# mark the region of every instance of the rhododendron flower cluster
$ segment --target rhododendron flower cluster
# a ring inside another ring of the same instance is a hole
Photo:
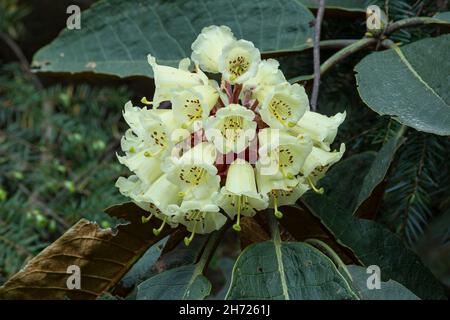
[[[270,207],[278,218],[283,217],[279,207],[293,204],[307,191],[324,192],[316,187],[317,181],[323,177],[330,166],[340,160],[345,150],[345,145],[341,144],[340,149],[332,151],[331,145],[336,136],[338,127],[345,120],[345,112],[329,117],[310,111],[308,98],[303,87],[298,84],[290,84],[279,69],[279,64],[275,59],[262,60],[259,50],[249,41],[236,39],[227,26],[211,26],[205,28],[193,43],[191,59],[187,58],[180,61],[178,68],[158,64],[156,58],[149,55],[148,60],[153,72],[156,87],[153,100],[142,99],[147,108],[135,107],[129,101],[125,106],[123,115],[130,128],[125,133],[121,141],[122,155],[118,156],[119,161],[134,173],[127,178],[121,176],[116,184],[120,191],[149,213],[143,219],[143,223],[154,217],[161,220],[160,228],[152,230],[156,235],[166,226],[174,227],[182,223],[191,233],[184,243],[189,244],[195,234],[209,233],[222,227],[228,218],[234,220],[233,228],[239,232],[241,216],[253,216],[259,211]]]

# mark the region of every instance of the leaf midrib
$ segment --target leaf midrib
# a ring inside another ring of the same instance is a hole
[[[393,48],[399,57],[401,61],[416,78],[441,101],[444,105],[448,105],[438,93],[424,80],[414,68],[403,53],[399,47],[396,46]]]
[[[286,300],[290,300],[286,279],[286,273],[285,275],[283,260],[281,246],[281,239],[279,235],[279,233],[277,237],[276,235],[273,240],[277,260],[278,270],[280,274],[281,283],[283,294]]]

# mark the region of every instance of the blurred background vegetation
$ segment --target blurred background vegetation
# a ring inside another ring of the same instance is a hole
[[[86,74],[71,76],[66,74],[36,75],[31,72],[28,62],[37,50],[51,41],[65,26],[67,5],[74,4],[87,9],[95,0],[68,1],[64,0],[0,0],[0,285],[10,276],[19,270],[25,262],[58,237],[81,217],[96,221],[106,228],[112,223],[102,211],[105,207],[125,200],[114,186],[117,176],[128,174],[115,158],[121,136],[125,128],[121,111],[125,102],[131,99],[137,103],[142,96],[152,96],[152,81],[143,78],[123,79]],[[450,287],[450,143],[449,137],[440,137],[407,129],[409,143],[402,146],[391,169],[390,179],[383,184],[383,200],[375,218],[398,234],[423,260],[443,283]],[[319,102],[319,111],[330,115],[347,110],[347,118],[336,141],[347,143],[346,157],[366,150],[378,150],[387,139],[396,132],[398,123],[377,116],[362,103],[355,89],[353,67],[365,53],[361,53],[339,65],[323,78]],[[375,0],[370,2],[384,8],[392,20],[450,10],[449,1]],[[365,34],[364,17],[351,15],[341,16],[327,13],[323,28],[323,39],[357,39]],[[287,78],[313,72],[311,51],[279,60]],[[397,32],[395,40],[405,43],[437,33],[436,28],[420,28]],[[222,262],[213,264],[217,268],[224,267]],[[325,51],[322,59],[334,53]]]

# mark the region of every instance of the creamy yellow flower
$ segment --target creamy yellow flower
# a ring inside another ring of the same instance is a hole
[[[306,159],[301,171],[313,188],[316,182],[322,178],[330,167],[341,159],[345,151],[345,144],[341,143],[339,152],[336,150],[331,152],[325,151],[320,148],[314,147],[313,148],[310,154]]]
[[[143,194],[147,187],[136,175],[131,175],[131,176],[127,178],[123,177],[119,177],[115,185],[123,195],[129,197],[134,200],[135,200],[140,196]]]
[[[258,70],[258,66],[261,60],[259,50],[254,47],[253,43],[245,40],[238,40],[231,43],[224,47],[219,60],[219,70],[222,74],[222,79],[229,82],[232,84],[239,84],[243,83],[254,76]]]
[[[172,108],[174,116],[179,126],[192,131],[196,122],[202,124],[202,120],[207,118],[211,110],[217,102],[219,96],[218,92],[214,87],[207,85],[200,86],[196,86],[191,88],[179,89],[173,89]]]
[[[218,191],[220,186],[220,178],[217,174],[217,168],[213,165],[216,158],[216,151],[214,145],[207,142],[203,142],[190,149],[179,158],[173,157],[169,158],[167,166],[162,169],[167,172],[168,178],[171,182],[178,186],[180,199],[187,197],[193,197],[200,199],[205,197],[213,191]]]
[[[211,26],[203,29],[192,45],[192,61],[187,58],[180,61],[178,68],[160,65],[150,54],[148,60],[153,70],[156,90],[152,102],[142,99],[143,103],[154,107],[137,108],[129,102],[125,105],[123,116],[129,126],[121,140],[122,155],[118,155],[119,161],[130,169],[133,174],[129,178],[120,177],[116,183],[119,191],[150,214],[141,218],[144,223],[154,216],[162,221],[160,227],[153,230],[156,235],[167,225],[174,227],[182,223],[191,234],[184,241],[188,245],[197,233],[204,234],[222,228],[228,218],[235,219],[234,229],[240,231],[240,216],[251,216],[271,206],[279,219],[283,216],[278,207],[293,204],[309,189],[323,193],[314,184],[323,176],[330,166],[340,160],[345,150],[344,143],[339,151],[329,152],[339,126],[345,120],[345,113],[328,117],[309,111],[309,101],[303,87],[297,84],[291,85],[287,82],[275,59],[261,60],[260,52],[250,41],[236,40],[229,28],[224,26]],[[204,71],[222,74],[210,80]],[[157,108],[163,100],[165,108]]]
[[[254,92],[254,97],[260,100],[264,96],[264,92],[268,91],[273,87],[287,82],[283,74],[279,68],[279,62],[274,59],[268,59],[260,61],[256,75],[243,83],[244,90],[250,90]]]
[[[277,218],[282,218],[283,214],[278,208],[287,205],[294,205],[301,196],[310,189],[310,185],[305,182],[305,177],[299,177],[295,179],[296,183],[294,187],[288,188],[273,189],[269,194],[269,207],[274,209],[274,213]]]
[[[276,86],[264,93],[260,107],[260,112],[262,120],[272,128],[287,129],[295,126],[299,120],[309,108],[309,101],[307,96],[303,87],[297,84],[289,85],[288,83]]]
[[[256,212],[267,208],[268,204],[268,200],[267,195],[258,193],[256,185],[254,168],[246,161],[241,159],[236,159],[230,166],[228,170],[225,186],[221,190],[217,198],[217,203],[232,220],[237,215],[237,220],[233,228],[238,231],[240,230],[240,219],[241,215],[248,216],[253,216]]]
[[[191,232],[191,236],[185,238],[185,244],[188,245],[192,240],[195,234],[203,234],[218,230],[226,223],[226,217],[220,213],[220,208],[212,201],[216,196],[216,191],[208,197],[200,200],[194,199],[186,199],[179,205],[173,205],[169,206],[169,210],[174,216],[175,221],[185,226],[187,230]]]
[[[330,145],[334,140],[337,134],[338,127],[343,123],[346,117],[346,112],[338,113],[334,116],[330,117],[320,114],[316,112],[306,111],[304,115],[300,119],[295,127],[292,128],[293,131],[298,134],[308,134],[313,140],[315,145],[327,151],[331,150],[330,149]]]
[[[163,221],[159,229],[155,229],[153,230],[155,234],[159,234],[167,223],[172,226],[177,226],[177,223],[174,216],[169,215],[168,206],[173,204],[178,205],[182,202],[179,195],[180,190],[178,186],[169,181],[166,174],[162,174],[141,196],[136,197],[136,201],[147,204],[148,208],[147,210],[151,213],[150,217],[155,216]]]
[[[228,26],[210,26],[203,28],[196,40],[191,44],[192,51],[191,59],[196,63],[205,71],[213,73],[218,73],[219,71],[218,63],[224,47],[236,40]]]
[[[294,136],[285,131],[277,129],[266,128],[261,130],[258,134],[259,143],[260,147],[258,151],[259,155],[259,161],[261,174],[266,175],[272,175],[281,174],[282,177],[291,179],[298,174],[306,159],[312,150],[313,145],[311,139],[306,135],[302,135]]]
[[[189,65],[189,59],[181,61],[179,68],[170,67],[157,64],[156,59],[152,56],[148,54],[148,61],[153,70],[153,75],[155,83],[155,91],[153,101],[153,105],[158,106],[163,101],[171,101],[171,89],[178,88],[188,88],[200,85],[204,85],[208,83],[208,79],[203,72],[198,72],[194,73],[187,70],[187,65]]]
[[[205,135],[208,140],[209,141],[213,142],[219,152],[225,154],[229,152],[239,153],[247,148],[249,144],[254,138],[256,134],[256,124],[253,120],[255,116],[254,112],[238,104],[231,104],[226,107],[219,109],[215,116],[208,119],[205,125]]]
[[[146,156],[147,150],[141,150],[141,151],[130,154],[126,156],[121,156],[117,155],[119,162],[124,165],[128,167],[131,171],[135,173],[138,178],[144,183],[149,185],[162,175],[161,164],[161,160],[158,158],[154,158]]]

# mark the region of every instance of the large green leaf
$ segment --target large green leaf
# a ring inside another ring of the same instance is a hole
[[[338,271],[332,261],[318,250],[307,244],[294,242],[292,243],[273,240],[251,245],[244,250],[238,258],[233,269],[232,280],[227,299],[283,299],[324,300],[355,299],[356,295],[350,288],[346,280]]]
[[[172,269],[155,276],[145,281],[138,286],[137,297],[138,300],[200,300],[205,298],[210,293],[211,285],[208,279],[202,275],[197,265],[188,265]]]
[[[124,276],[116,286],[115,291],[116,293],[120,287],[120,291],[124,290],[131,289],[138,284],[144,280],[148,277],[152,267],[156,261],[157,261],[161,254],[162,249],[167,241],[168,237],[166,237],[154,245],[149,248],[144,254]]]
[[[353,212],[356,207],[357,200],[365,179],[376,157],[376,152],[368,151],[354,155],[334,165],[323,179],[319,181],[319,186],[324,188],[327,198],[335,202],[339,202],[340,206],[349,212]],[[346,195],[345,197],[341,196],[344,194]]]
[[[355,12],[365,12],[367,7],[364,2],[363,0],[328,0],[324,3],[326,3],[326,9],[332,9],[348,11]],[[316,9],[319,7],[319,1],[317,0],[297,0],[299,1],[309,8]]]
[[[152,53],[160,63],[175,66],[180,59],[190,56],[192,43],[203,27],[211,25],[228,25],[237,37],[252,41],[263,53],[294,50],[311,47],[306,42],[312,37],[313,29],[309,24],[314,18],[311,12],[296,0],[262,0],[258,1],[246,0],[176,0],[172,1],[156,0],[138,0],[134,1],[120,0],[102,0],[81,14],[81,30],[63,30],[56,40],[42,49],[35,55],[33,65],[45,72],[93,72],[117,75],[121,77],[137,75],[152,76],[152,71],[147,62],[147,54]]]
[[[340,244],[350,249],[364,266],[375,265],[380,266],[382,278],[386,280],[392,279],[399,282],[423,299],[439,299],[444,298],[443,290],[440,284],[412,251],[406,247],[399,237],[378,223],[369,220],[356,218],[352,216],[350,212],[343,210],[338,203],[332,201],[325,196],[318,195],[309,191],[303,196],[302,201],[310,212],[319,218],[326,227],[335,237]]]
[[[369,289],[367,285],[367,280],[370,275],[366,273],[366,268],[354,265],[351,265],[346,267],[352,278],[353,282],[353,286],[357,291],[362,300],[420,300],[417,296],[407,289],[402,285],[396,281],[390,280],[386,282],[381,282],[379,290],[375,288]]]
[[[427,38],[400,48],[391,49],[386,51],[373,53],[364,58],[355,68],[359,94],[366,104],[373,110],[382,115],[390,115],[400,122],[421,131],[443,135],[450,135],[450,94],[449,85],[450,63],[450,34],[434,38]]]
[[[400,135],[397,135],[388,140],[383,146],[377,154],[370,168],[365,176],[361,187],[359,190],[358,196],[356,200],[356,203],[353,209],[354,211],[358,209],[364,201],[366,201],[371,195],[379,184],[384,180],[396,152],[403,141]],[[375,210],[378,208],[369,208]]]
[[[442,12],[438,13],[434,16],[432,17],[435,19],[446,23],[450,23],[450,11],[446,11],[448,12]]]

